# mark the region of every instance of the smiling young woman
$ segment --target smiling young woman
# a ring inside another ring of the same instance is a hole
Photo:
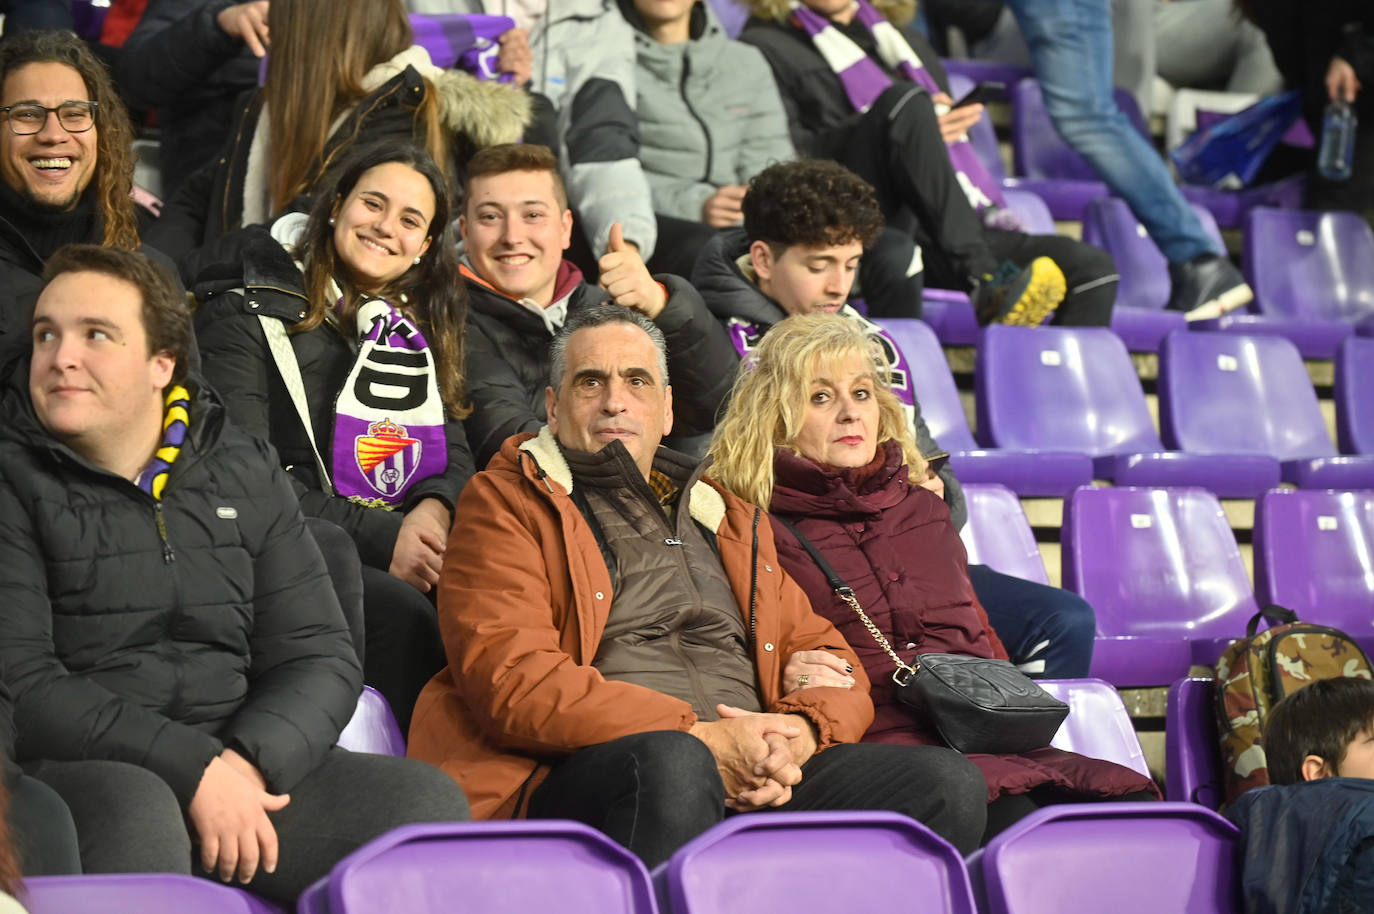
[[[310,213],[285,215],[271,226],[244,230],[240,259],[209,270],[194,291],[201,303],[195,320],[207,377],[224,398],[233,421],[272,443],[297,482],[304,513],[341,525],[353,538],[364,566],[365,679],[385,695],[404,728],[420,688],[444,663],[432,598],[457,496],[474,470],[462,422],[466,415],[463,352],[466,294],[450,234],[450,204],[443,175],[428,154],[408,144],[385,143],[359,149],[318,197]]]

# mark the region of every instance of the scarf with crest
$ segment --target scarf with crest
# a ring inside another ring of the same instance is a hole
[[[856,111],[866,112],[892,82],[886,72],[864,52],[862,48],[825,18],[797,0],[791,0],[792,21],[811,38],[813,45],[840,79],[850,103]],[[1024,227],[1007,223],[1009,217],[1019,223],[1006,207],[1006,201],[1000,186],[983,165],[967,136],[946,145],[958,182],[970,205],[995,227],[1016,229]],[[857,0],[856,19],[872,34],[878,55],[885,65],[920,86],[933,95],[942,91],[902,33],[866,0]]]

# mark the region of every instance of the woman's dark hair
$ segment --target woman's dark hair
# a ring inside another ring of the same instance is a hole
[[[450,236],[451,202],[443,174],[427,152],[407,143],[382,142],[360,148],[344,163],[332,185],[321,190],[313,205],[300,246],[308,304],[305,318],[292,328],[293,333],[318,328],[332,306],[330,280],[337,281],[345,297],[339,315],[346,333],[355,332],[354,319],[362,294],[350,285],[334,250],[331,216],[369,169],[391,162],[408,166],[427,179],[435,198],[435,211],[428,230],[431,243],[418,262],[381,292],[382,296],[418,321],[434,353],[438,374],[438,386],[449,415],[461,419],[471,411],[465,402],[463,353],[467,300],[465,285],[460,275],[458,255]]]

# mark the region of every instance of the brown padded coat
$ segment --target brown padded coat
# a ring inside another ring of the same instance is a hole
[[[464,788],[476,820],[522,815],[529,796],[554,763],[581,748],[641,732],[690,729],[697,719],[688,703],[632,683],[605,680],[592,664],[612,603],[611,578],[593,532],[571,497],[572,475],[547,426],[536,436],[521,434],[508,439],[486,470],[472,478],[460,498],[439,584],[438,604],[441,629],[449,664],[423,690],[413,715],[408,755],[441,767]],[[803,714],[815,723],[820,751],[837,743],[857,742],[874,719],[861,663],[831,623],[813,612],[806,596],[780,568],[769,520],[761,510],[703,479],[692,491],[689,503],[693,518],[715,533],[721,561],[746,621],[751,606],[755,620],[753,651],[765,711]],[[783,696],[782,671],[792,652],[825,649],[854,665],[854,689],[814,688]]]

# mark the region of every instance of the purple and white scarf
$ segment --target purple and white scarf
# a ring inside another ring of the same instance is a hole
[[[826,19],[797,0],[791,0],[793,22],[810,36],[814,46],[839,78],[852,105],[858,112],[866,112],[883,92],[892,85],[891,79],[857,44]],[[899,30],[865,0],[857,0],[857,21],[866,27],[874,38],[878,55],[886,65],[934,95],[942,91]],[[992,207],[997,219],[1009,212],[1000,186],[983,165],[970,141],[966,137],[946,145],[956,176],[970,204],[980,214]]]
[[[355,363],[337,397],[332,442],[333,484],[339,495],[370,506],[393,508],[403,503],[407,491],[415,482],[444,472],[448,461],[444,423],[444,408],[437,385],[437,369],[427,341],[414,321],[384,299],[372,298],[363,300],[356,315],[360,346]]]
[[[515,27],[515,20],[508,16],[476,14],[442,14],[428,15],[411,13],[409,17],[415,44],[423,47],[427,50],[434,65],[441,68],[456,68],[467,72],[482,80],[507,83],[513,81],[513,74],[501,72],[498,68],[501,35]]]

